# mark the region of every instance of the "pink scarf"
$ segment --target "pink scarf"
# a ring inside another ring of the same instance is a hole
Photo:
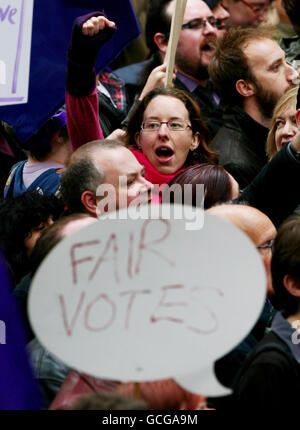
[[[153,184],[162,185],[162,184],[166,184],[172,179],[180,172],[184,170],[185,170],[186,167],[178,170],[172,174],[169,174],[169,175],[161,173],[154,168],[143,153],[138,150],[133,149],[132,152],[135,156],[139,163],[145,166],[145,179],[146,179]]]
[[[145,166],[145,179],[146,179],[153,184],[159,186],[167,183],[176,176],[178,172],[184,171],[186,167],[178,170],[172,174],[168,175],[158,172],[152,165],[144,154],[138,150],[133,149],[132,152],[135,156],[139,163]],[[151,204],[160,204],[162,196],[162,189],[159,193],[157,189],[157,192],[152,193],[152,199]],[[154,187],[154,191],[155,189],[157,187]]]

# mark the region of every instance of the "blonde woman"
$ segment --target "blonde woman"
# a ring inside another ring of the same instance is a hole
[[[297,100],[298,86],[292,88],[285,93],[283,95],[279,100],[275,106],[271,123],[271,127],[268,136],[266,146],[266,150],[269,160],[287,143],[294,137],[298,130],[295,117]]]

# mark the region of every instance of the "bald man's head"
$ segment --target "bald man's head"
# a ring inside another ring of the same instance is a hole
[[[103,140],[95,140],[87,143],[78,148],[76,151],[74,151],[70,158],[69,165],[70,165],[78,161],[83,159],[87,159],[94,160],[101,150],[106,150],[117,149],[121,147],[125,147],[124,143],[117,140],[101,139]]]
[[[259,246],[269,240],[274,238],[276,234],[276,230],[271,220],[262,212],[252,207],[244,205],[224,204],[209,209],[210,213],[219,217],[227,220],[244,232],[251,240],[255,246]]]
[[[245,233],[253,243],[257,247],[268,245],[272,239],[274,239],[276,235],[276,230],[271,220],[262,212],[252,207],[244,205],[224,204],[209,209],[208,212],[214,215],[224,219],[230,222]],[[270,263],[271,265],[271,248],[259,248],[266,271],[267,279],[268,295],[272,295],[274,292],[272,285],[271,272]]]
[[[68,166],[63,173],[61,181],[60,193],[70,212],[75,213],[86,212],[95,217],[97,217],[108,211],[117,210],[123,207],[127,207],[131,204],[139,204],[149,202],[151,198],[151,194],[152,184],[144,178],[145,168],[137,160],[133,153],[121,142],[114,140],[97,140],[85,144],[74,152],[71,158]]]
[[[96,209],[91,212],[86,207],[85,202],[81,200],[83,193],[88,190],[95,194],[99,186],[107,180],[107,170],[113,163],[113,153],[119,150],[130,153],[123,143],[116,140],[103,140],[90,141],[78,148],[71,156],[67,167],[64,171],[61,179],[60,194],[63,200],[68,207],[70,213],[80,213],[89,212],[96,217]]]

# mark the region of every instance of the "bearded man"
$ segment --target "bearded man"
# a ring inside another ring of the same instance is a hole
[[[210,148],[219,152],[219,162],[238,182],[242,189],[250,183],[267,162],[265,145],[275,104],[286,91],[293,86],[299,74],[285,61],[285,53],[272,38],[272,34],[268,29],[254,28],[232,28],[227,31],[220,43],[209,67],[209,73],[215,88],[221,99],[224,108],[223,125],[211,143]]]
[[[214,136],[222,124],[222,111],[219,106],[219,99],[214,92],[212,85],[209,79],[208,66],[215,52],[217,38],[223,36],[225,23],[229,16],[228,12],[219,5],[219,0],[187,0],[181,31],[176,52],[175,65],[177,73],[174,86],[192,94],[202,111],[203,118],[207,124],[212,137]],[[171,22],[175,9],[175,0],[151,0],[146,22],[145,34],[148,47],[151,53],[151,59],[146,62],[134,64],[115,71],[116,75],[125,81],[127,93],[131,101],[136,93],[140,91],[144,86],[151,71],[163,62],[166,54],[169,40]],[[214,16],[214,11],[218,5],[217,13],[218,19]],[[137,87],[137,74],[140,79],[139,85],[140,90]]]

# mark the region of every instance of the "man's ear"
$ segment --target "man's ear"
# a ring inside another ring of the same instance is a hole
[[[167,52],[168,42],[168,38],[162,33],[156,33],[153,38],[154,41],[158,48],[161,53],[165,56],[166,52]]]
[[[97,202],[96,195],[91,191],[87,190],[83,192],[81,196],[81,201],[85,208],[88,212],[90,214],[93,216],[97,216]]]
[[[243,79],[241,79],[236,82],[236,89],[239,94],[246,98],[247,97],[249,97],[255,94],[255,91],[254,84],[251,83]]]
[[[53,136],[51,140],[52,145],[62,145],[64,143],[64,139],[62,135],[61,134],[61,130],[56,131],[53,135]]]
[[[300,298],[300,281],[290,275],[285,275],[283,279],[283,283],[287,291],[293,296],[298,297]]]
[[[138,132],[136,132],[134,137],[136,144],[140,151],[141,150],[142,150],[140,142],[140,133]]]
[[[299,108],[296,112],[295,117],[296,115],[296,123],[298,128],[300,129],[300,110]]]

